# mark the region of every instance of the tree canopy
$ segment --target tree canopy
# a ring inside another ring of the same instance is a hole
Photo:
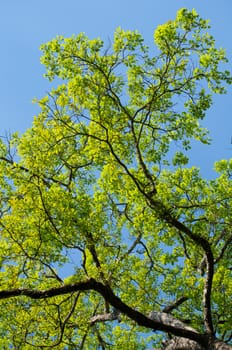
[[[116,30],[111,44],[105,45],[101,39],[90,39],[83,33],[70,38],[58,37],[41,46],[43,53],[41,61],[46,66],[46,75],[55,87],[43,98],[37,101],[42,111],[34,118],[32,126],[22,135],[16,133],[0,142],[0,223],[1,231],[0,282],[0,345],[1,349],[150,349],[231,349],[232,299],[231,259],[232,225],[231,209],[232,199],[232,160],[220,160],[214,165],[218,176],[210,180],[202,178],[199,168],[188,166],[188,153],[193,139],[207,145],[210,141],[208,131],[202,127],[202,121],[213,102],[213,94],[223,94],[232,80],[229,72],[223,68],[227,60],[224,50],[216,48],[214,39],[209,33],[209,23],[198,15],[195,10],[180,9],[175,19],[157,27],[154,33],[154,47],[147,47],[138,31]]]

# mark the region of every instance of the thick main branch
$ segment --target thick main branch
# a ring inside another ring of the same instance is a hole
[[[86,291],[90,290],[95,291],[102,295],[104,299],[108,301],[113,307],[133,320],[139,325],[157,331],[157,330],[167,332],[179,337],[182,337],[194,340],[203,345],[207,344],[206,343],[206,337],[203,335],[193,331],[180,328],[157,321],[152,319],[148,317],[124,303],[120,298],[115,295],[110,287],[103,284],[99,282],[92,278],[88,279],[88,280],[66,285],[59,287],[53,288],[46,290],[38,290],[19,288],[18,289],[4,290],[0,291],[0,299],[3,299],[21,296],[25,296],[34,299],[45,299],[53,297],[60,295],[64,295],[69,293],[73,293],[79,291]]]

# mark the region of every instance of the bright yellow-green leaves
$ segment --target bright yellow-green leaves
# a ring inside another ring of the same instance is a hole
[[[162,25],[158,26],[159,27],[155,30],[154,37],[155,42],[161,50],[168,50],[171,43],[177,39],[177,26],[175,22],[173,21],[168,21],[168,22]]]
[[[231,83],[230,73],[222,70],[222,64],[227,62],[224,51],[216,49],[213,37],[207,32],[209,25],[194,10],[180,9],[176,18],[156,28],[154,40],[159,52],[153,57],[137,31],[116,30],[111,49],[100,39],[89,39],[84,33],[68,38],[58,37],[40,47],[43,52],[41,61],[46,67],[46,76],[58,84],[49,94],[38,101],[41,111],[34,119],[32,126],[21,136],[14,134],[9,142],[0,142],[0,218],[1,240],[0,275],[1,289],[18,288],[46,289],[77,282],[91,277],[108,284],[123,301],[140,312],[161,311],[165,306],[186,294],[189,299],[174,312],[181,319],[191,319],[196,330],[203,332],[202,295],[206,272],[199,269],[199,264],[204,258],[204,249],[189,236],[172,225],[172,219],[178,220],[190,230],[194,236],[209,241],[215,260],[212,299],[212,313],[215,321],[220,309],[226,319],[222,326],[216,326],[219,335],[224,334],[230,329],[226,305],[230,305],[231,283],[228,269],[231,267],[229,245],[231,235],[232,171],[231,161],[222,160],[214,166],[220,177],[210,181],[203,180],[197,168],[186,168],[191,139],[209,143],[209,137],[201,122],[212,103],[212,93],[225,93],[225,83]],[[21,298],[4,302],[4,311],[0,317],[0,345],[4,350],[14,343],[15,348],[28,349],[50,345],[58,349],[79,347],[82,342],[85,349],[96,349],[101,338],[116,349],[146,349],[143,330],[122,315],[120,324],[115,321],[92,325],[91,317],[113,310],[96,292],[81,292],[57,297],[39,302]],[[151,333],[148,338],[157,346],[160,342],[160,335]]]
[[[117,28],[114,35],[114,39],[113,48],[115,53],[121,55],[121,53],[125,50],[131,50],[132,52],[141,45],[142,48],[143,46],[143,39],[140,33],[137,31],[131,32],[133,31],[125,31],[119,27],[120,28]]]

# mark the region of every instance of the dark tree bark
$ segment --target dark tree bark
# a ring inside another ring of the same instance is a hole
[[[175,337],[169,341],[167,341],[164,345],[162,350],[231,350],[232,346],[228,345],[223,342],[216,340],[212,339],[211,344],[210,343],[205,347],[200,345],[196,342],[185,338],[177,337]]]
[[[174,337],[166,342],[163,347],[163,350],[232,350],[232,346],[226,344],[207,334],[202,334],[198,332],[193,328],[185,324],[171,315],[165,312],[152,312],[147,316],[125,304],[120,298],[115,295],[113,291],[109,286],[90,278],[88,280],[53,288],[47,290],[19,289],[4,290],[0,291],[0,299],[24,296],[34,299],[45,299],[80,291],[92,290],[102,295],[106,302],[114,308],[115,312],[102,315],[97,315],[88,321],[92,324],[96,322],[104,322],[119,319],[120,313],[124,314],[139,325],[143,327],[165,332],[173,335]],[[181,300],[176,303],[179,304]]]

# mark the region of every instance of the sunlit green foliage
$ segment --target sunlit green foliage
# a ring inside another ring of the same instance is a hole
[[[231,248],[232,161],[223,160],[214,165],[219,177],[209,181],[202,178],[198,168],[187,168],[190,140],[195,139],[207,144],[210,137],[200,123],[212,103],[212,93],[225,93],[225,83],[232,83],[229,71],[222,71],[222,64],[227,62],[224,50],[215,48],[213,37],[208,33],[209,24],[193,10],[180,9],[175,20],[159,25],[154,34],[154,48],[147,48],[139,32],[117,29],[111,47],[106,47],[101,39],[90,40],[84,33],[68,38],[58,37],[43,45],[41,62],[46,66],[46,77],[58,86],[38,102],[42,111],[34,118],[33,125],[21,136],[15,134],[10,142],[2,142],[0,146],[0,186],[1,268],[0,272],[1,290],[24,288],[43,290],[81,281],[92,277],[111,287],[115,294],[131,307],[147,315],[152,311],[160,311],[180,297],[186,296],[187,300],[172,312],[176,318],[191,321],[191,326],[204,333],[203,294],[207,271],[199,271],[199,265],[206,253],[200,242],[202,238],[209,243],[214,259],[214,270],[211,307],[214,329],[218,337],[225,340],[230,336],[232,303],[231,262]],[[49,299],[33,300],[24,296],[1,300],[0,329],[0,349],[29,349],[53,346],[58,349],[145,349],[148,342],[154,346],[160,342],[160,335],[138,325],[123,314],[117,320],[92,324],[92,317],[112,310],[100,295],[92,291],[79,291],[71,294],[57,296]],[[175,222],[181,222],[191,233],[178,229]]]

